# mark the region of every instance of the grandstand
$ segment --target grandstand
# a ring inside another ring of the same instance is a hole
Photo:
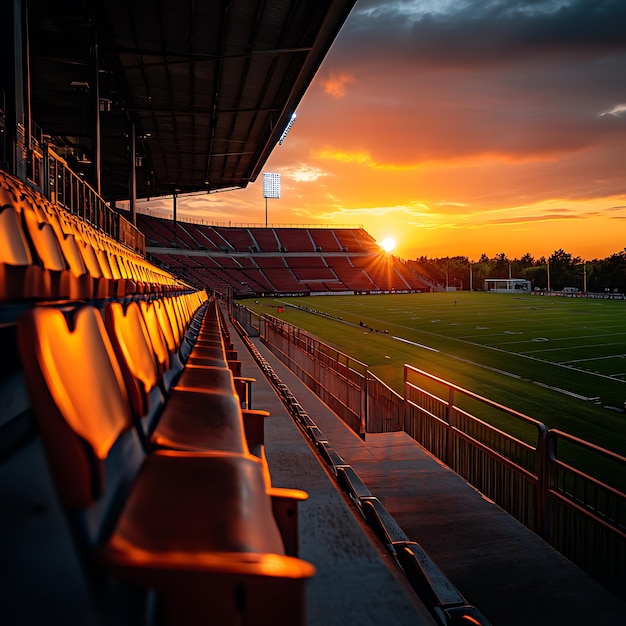
[[[428,292],[432,287],[410,269],[409,265],[383,251],[369,234],[361,228],[244,228],[201,225],[189,222],[177,222],[174,228],[174,221],[143,214],[137,214],[137,226],[146,238],[146,249],[151,258],[164,268],[180,275],[191,284],[240,297],[274,294],[297,294],[342,292],[365,293],[398,292]],[[208,245],[200,245],[204,240]]]
[[[212,192],[245,186],[257,178],[355,2],[351,0],[144,3],[137,0],[20,0],[2,5],[0,25],[3,47],[0,184],[0,497],[0,623],[15,626],[63,623],[88,626],[361,624],[432,625],[489,624],[482,605],[502,623],[521,615],[522,623],[551,624],[564,615],[608,624],[623,616],[623,603],[488,501],[402,431],[370,447],[319,398],[313,398],[231,314],[234,303],[221,295],[426,291],[430,287],[359,228],[235,228],[165,220],[135,213],[136,197]],[[428,508],[427,528],[409,537],[370,486],[379,480],[381,488],[400,487],[389,499],[408,524],[416,518],[413,489],[423,488],[420,514]],[[524,560],[526,573],[499,589],[493,555]],[[416,540],[431,535],[445,542],[442,558],[458,585]],[[475,540],[485,528],[492,542],[477,554]],[[130,212],[116,209],[117,200],[129,200]],[[316,364],[330,360],[330,351],[320,354]]]

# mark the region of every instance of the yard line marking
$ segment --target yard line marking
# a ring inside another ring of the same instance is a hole
[[[554,391],[579,399],[587,401],[594,401],[598,399],[597,397],[588,397],[566,390],[559,388],[537,381],[531,381],[535,384],[544,388]]]
[[[550,361],[523,353],[517,352],[512,352],[495,346],[491,346],[470,341],[465,339],[446,336],[439,333],[430,332],[422,329],[417,329],[399,324],[390,324],[394,326],[406,329],[412,332],[416,331],[422,334],[429,335],[440,338],[456,341],[488,350],[505,354],[510,356],[537,362],[572,371],[579,372],[583,374],[592,376],[621,383],[626,383],[626,380],[595,372],[591,372],[580,368]]]
[[[396,336],[391,336],[392,338],[393,339],[409,344],[434,352],[439,352],[439,350],[438,350],[426,345],[414,342],[404,338]]]
[[[515,357],[548,365],[616,382],[626,384],[626,380],[609,375],[589,371],[582,368],[551,361],[521,352],[512,352],[496,346],[492,346],[475,342],[459,337],[451,337],[443,334],[416,328],[398,323],[389,322],[388,325],[425,335],[447,340],[456,341],[484,349],[505,354],[511,357]],[[418,343],[414,345],[437,352],[440,351]],[[363,319],[368,319],[380,323],[380,320],[366,315]],[[345,320],[335,320],[352,325],[357,325]],[[623,333],[613,333],[603,336],[611,336],[625,334]],[[478,363],[473,363],[480,367],[487,367]],[[563,390],[567,394],[573,393]],[[413,343],[408,340],[404,340],[408,343]],[[585,399],[590,399],[583,396],[581,397]]]
[[[455,359],[468,364],[497,373],[519,380],[528,380],[530,379],[525,379],[521,376],[513,373],[490,366],[472,361],[455,355],[450,354],[446,356],[448,356]]]
[[[566,365],[572,363],[584,362],[591,361],[602,360],[607,359],[622,358],[626,357],[626,354],[616,354],[618,355],[613,355],[593,357],[565,361],[560,363]]]
[[[525,350],[516,353],[518,354],[532,354],[544,352],[549,352],[571,350],[580,350],[590,348],[604,347],[608,346],[612,346],[616,345],[615,341],[610,343],[592,344],[579,344],[564,346],[559,347],[555,346],[548,348],[533,350]],[[499,345],[505,345],[504,343]]]
[[[534,384],[558,393],[566,395],[584,401],[593,401],[598,400],[598,397],[589,397],[541,382],[526,378],[510,372],[475,362],[453,355],[447,355],[453,358],[471,365],[491,371],[516,379],[530,382]]]

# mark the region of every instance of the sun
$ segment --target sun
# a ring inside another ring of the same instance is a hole
[[[390,253],[395,247],[396,243],[394,239],[390,237],[388,237],[384,239],[380,245],[385,252]]]

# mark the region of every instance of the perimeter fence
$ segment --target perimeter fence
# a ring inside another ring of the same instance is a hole
[[[543,423],[409,365],[404,365],[403,396],[397,393],[369,371],[367,365],[344,354],[298,328],[272,316],[261,316],[234,302],[231,313],[251,336],[256,336],[351,428],[364,439],[367,433],[404,431],[478,490],[543,538],[564,555],[621,598],[626,600],[626,495],[623,489],[623,478],[626,474],[626,458],[557,430],[548,430]]]

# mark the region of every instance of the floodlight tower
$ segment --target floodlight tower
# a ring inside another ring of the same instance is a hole
[[[265,199],[265,227],[268,228],[268,198],[280,198],[280,174],[276,173],[263,173],[263,195]]]

